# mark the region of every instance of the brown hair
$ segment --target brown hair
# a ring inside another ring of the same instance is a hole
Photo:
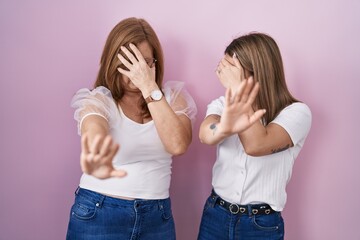
[[[128,45],[131,43],[135,44],[136,46],[145,41],[152,47],[154,58],[157,60],[156,65],[156,77],[155,81],[161,90],[162,86],[164,71],[164,65],[163,54],[160,42],[154,30],[146,20],[137,18],[128,18],[119,22],[111,31],[106,41],[100,62],[100,67],[94,87],[103,86],[109,89],[116,103],[124,96],[124,87],[122,79],[122,74],[118,72],[117,68],[121,66],[121,63],[117,57],[117,53],[121,53],[120,48],[121,46],[125,46],[132,52]],[[142,97],[139,105],[142,110],[142,114],[144,118],[149,117],[150,114],[144,99]]]
[[[260,86],[260,90],[255,102],[255,107],[258,109],[266,109],[266,112],[263,118],[263,123],[266,125],[272,121],[279,113],[282,109],[298,100],[293,97],[289,91],[286,84],[282,59],[279,48],[273,38],[263,33],[251,33],[234,39],[226,49],[224,53],[231,56],[235,53],[245,71],[247,71],[253,76],[254,80],[259,82]]]

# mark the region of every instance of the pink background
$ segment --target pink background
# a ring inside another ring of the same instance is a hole
[[[317,240],[360,239],[359,224],[360,205],[359,140],[359,128],[360,108],[354,104],[359,103],[360,47],[360,0],[299,1],[274,0],[236,1],[195,1],[191,0],[175,1],[160,0],[142,1],[96,1],[92,0],[66,1],[32,1],[0,0],[0,106],[1,112],[0,137],[0,240],[51,240],[64,239],[74,191],[80,178],[79,155],[80,146],[70,100],[75,91],[82,87],[91,87],[97,73],[99,60],[106,37],[114,25],[123,18],[132,16],[143,17],[149,21],[156,30],[163,45],[166,61],[165,79],[185,81],[198,106],[199,112],[194,130],[193,142],[188,152],[174,161],[171,193],[178,240],[196,239],[203,204],[211,189],[211,171],[215,156],[215,148],[200,144],[197,136],[200,123],[204,116],[207,104],[213,99],[223,94],[224,90],[217,80],[214,70],[226,47],[235,36],[252,31],[262,31],[270,34],[277,40],[283,55],[288,85],[294,95],[309,105],[313,114],[313,125],[305,146],[295,164],[292,179],[288,186],[288,200],[284,213],[286,224],[286,239],[297,240]]]

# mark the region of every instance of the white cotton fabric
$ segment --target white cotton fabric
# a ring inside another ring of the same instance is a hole
[[[110,133],[116,142],[120,144],[120,149],[113,159],[113,164],[116,169],[123,169],[129,174],[124,178],[111,178],[102,180],[86,174],[83,174],[80,181],[80,187],[101,193],[116,196],[144,199],[163,199],[169,197],[169,189],[171,177],[171,172],[172,156],[165,149],[157,132],[153,120],[144,124],[140,124],[126,117],[119,106],[119,109],[113,99],[109,90],[104,87],[98,87],[91,91],[88,89],[80,89],[73,98],[71,105],[76,109],[74,116],[78,123],[79,135],[82,122],[85,117],[95,114],[105,118],[109,122]],[[165,84],[163,89],[164,95],[167,101],[176,114],[184,114],[194,123],[197,109],[194,101],[184,87],[184,83],[172,81]]]
[[[292,139],[294,146],[284,151],[264,156],[257,157],[253,157],[246,154],[237,134],[231,136],[227,138],[217,146],[217,158],[213,168],[213,173],[212,184],[216,193],[225,200],[234,203],[240,204],[265,203],[269,204],[275,211],[282,211],[285,205],[287,197],[286,190],[286,186],[291,177],[293,164],[300,151],[303,146],[311,126],[311,122],[312,118],[310,109],[303,103],[293,103],[282,110],[276,118],[271,122],[279,125],[285,129]],[[206,116],[213,115],[221,115],[224,108],[225,97],[221,97],[209,103]]]

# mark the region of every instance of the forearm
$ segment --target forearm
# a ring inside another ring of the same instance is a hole
[[[246,153],[249,155],[256,156],[266,155],[271,153],[267,151],[267,142],[270,141],[266,128],[262,125],[260,121],[258,121],[258,122],[252,125],[251,127],[244,131],[238,134],[238,135]]]
[[[179,155],[184,153],[187,149],[190,144],[192,139],[192,135],[191,122],[185,115],[176,115],[164,98],[163,97],[160,101],[156,102],[152,102],[147,105],[149,109],[156,128],[160,138],[166,149],[170,154],[175,155]]]
[[[218,144],[222,141],[227,137],[230,135],[225,133],[221,130],[219,123],[220,125],[220,116],[216,115],[210,115],[203,121],[200,127],[199,136],[201,143],[207,144],[210,145],[214,145]]]
[[[105,137],[109,133],[109,129],[108,122],[103,118],[99,116],[95,115],[90,115],[84,119],[81,128],[81,133],[82,135],[86,134],[88,138],[89,143],[90,143],[94,140],[95,136]]]
[[[273,123],[268,124],[267,126],[263,126],[260,122],[258,122],[245,131],[239,134],[239,136],[246,153],[253,156],[261,156],[275,153],[283,151],[293,146],[293,143],[287,131],[281,126],[277,124]]]

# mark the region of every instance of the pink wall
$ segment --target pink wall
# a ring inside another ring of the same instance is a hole
[[[313,111],[313,126],[305,146],[296,162],[292,179],[288,187],[288,201],[284,214],[286,222],[286,239],[297,240],[317,240],[360,239],[358,215],[360,214],[360,184],[358,145],[360,109],[355,103],[359,103],[360,49],[360,2],[355,0],[303,1],[287,1],[283,0],[267,1],[197,1],[187,0],[172,2],[164,0],[141,1],[99,1],[87,0],[54,2],[37,0],[30,1],[0,0],[0,7],[0,105],[1,109],[0,180],[0,240],[64,239],[73,193],[80,178],[79,157],[79,140],[69,104],[72,94],[81,87],[90,87],[95,77],[102,48],[108,33],[117,22],[125,17],[134,16],[146,18],[156,30],[163,45],[166,59],[166,79],[185,81],[199,108],[198,120],[195,126],[193,143],[186,155],[175,159],[171,192],[178,237],[181,240],[195,239],[203,204],[210,191],[211,170],[214,159],[215,149],[199,143],[197,135],[200,122],[204,116],[207,103],[225,91],[217,81],[214,71],[225,47],[235,35],[255,30],[267,32],[277,40],[283,54],[288,84],[295,96],[308,104]]]

